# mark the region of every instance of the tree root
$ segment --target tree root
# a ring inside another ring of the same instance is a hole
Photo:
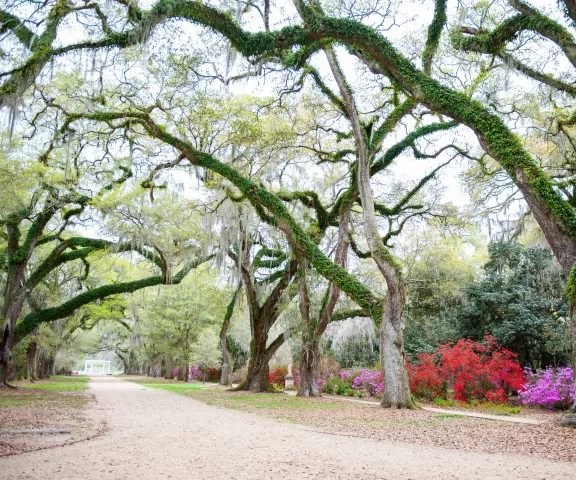
[[[3,382],[5,383],[0,383],[0,389],[5,388],[14,389],[14,390],[18,389],[18,387],[10,384],[7,382]]]

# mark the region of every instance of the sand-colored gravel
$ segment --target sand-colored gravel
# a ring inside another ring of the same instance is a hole
[[[262,418],[249,413],[209,406],[186,397],[108,377],[94,377],[91,386],[98,403],[92,414],[100,419],[105,418],[110,428],[107,433],[92,440],[54,449],[32,452],[0,459],[0,479],[73,479],[83,480],[134,479],[138,480],[185,479],[213,480],[278,479],[316,478],[321,479],[506,479],[576,479],[576,464],[546,461],[531,457],[466,452],[433,447],[320,433],[305,427]]]

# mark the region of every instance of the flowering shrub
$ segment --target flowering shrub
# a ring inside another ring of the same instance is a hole
[[[455,400],[468,401],[475,399],[496,402],[506,402],[510,391],[523,391],[526,379],[514,353],[500,347],[493,336],[487,335],[483,344],[466,339],[440,346],[435,354],[421,354],[416,357],[416,362],[407,364],[411,390],[416,395],[431,400],[448,397],[448,391],[452,389]],[[341,371],[338,377],[330,377],[318,383],[323,392],[331,394],[348,395],[355,391],[372,396],[377,396],[383,392],[382,373],[375,369],[356,369]]]
[[[533,373],[529,368],[525,369],[527,380],[524,391],[519,394],[522,403],[547,407],[564,409],[569,408],[574,400],[574,375],[573,371],[570,367],[556,368],[550,367]]]
[[[208,368],[206,372],[206,380],[209,381],[218,381],[220,378],[221,373],[219,369],[213,368]]]
[[[487,335],[483,344],[467,339],[460,340],[455,344],[449,343],[438,347],[436,354],[425,354],[417,356],[418,364],[409,366],[410,385],[413,392],[417,395],[432,399],[438,396],[445,396],[449,388],[453,389],[455,399],[461,401],[468,401],[472,399],[487,400],[497,402],[506,401],[511,390],[521,391],[526,381],[524,373],[516,359],[516,354],[500,347],[493,336]]]
[[[190,381],[191,380],[198,378],[202,376],[202,372],[200,368],[198,366],[194,366],[190,368],[188,376]]]
[[[358,390],[362,390],[366,391],[369,395],[374,396],[378,394],[382,393],[383,389],[382,378],[382,372],[375,370],[364,369],[360,369],[359,373],[353,380],[351,388]]]
[[[269,382],[274,385],[285,386],[285,378],[288,372],[287,367],[277,365],[269,371]]]
[[[441,395],[443,387],[445,392],[446,383],[443,380],[440,371],[435,362],[436,355],[432,354],[421,354],[416,357],[420,363],[416,365],[409,363],[407,364],[411,390],[416,396],[426,398],[432,400]]]
[[[382,392],[382,373],[376,370],[364,369],[358,370],[344,370],[339,372],[338,377],[331,376],[326,379],[322,379],[318,381],[318,387],[322,392],[330,394],[345,395],[363,397],[365,392],[370,395],[374,396]]]

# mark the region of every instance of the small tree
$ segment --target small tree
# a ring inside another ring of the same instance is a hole
[[[219,337],[213,330],[204,330],[199,336],[198,340],[194,346],[192,357],[192,362],[202,370],[203,374],[203,383],[205,382],[207,370],[210,368],[219,368],[222,363],[222,353],[219,347]]]

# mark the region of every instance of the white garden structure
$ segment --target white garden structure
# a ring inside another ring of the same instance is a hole
[[[101,360],[85,360],[85,365],[84,374],[89,375],[103,375],[110,374],[111,370],[111,361]]]

